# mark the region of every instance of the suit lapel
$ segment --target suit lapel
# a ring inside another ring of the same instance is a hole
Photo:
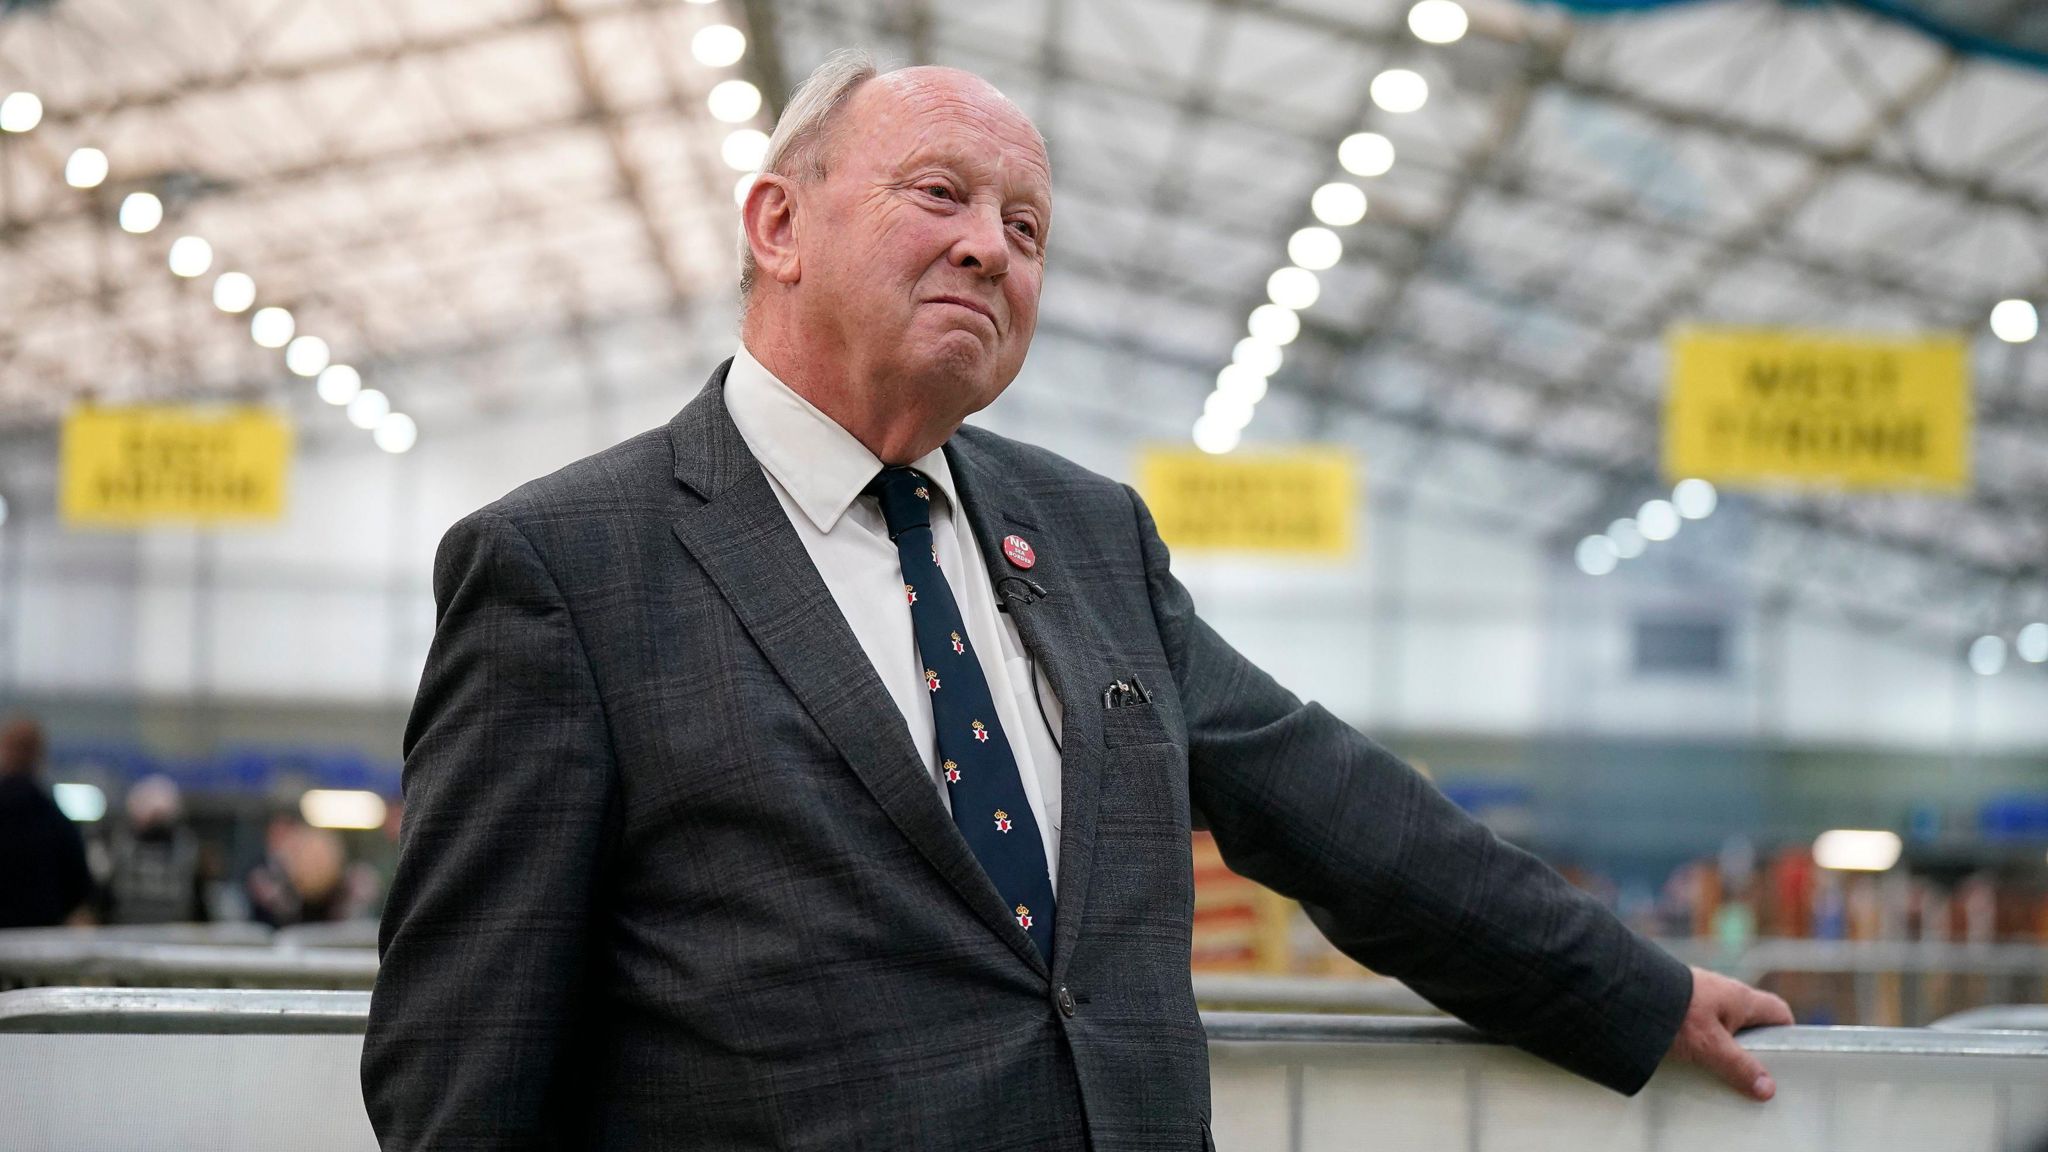
[[[1046,593],[1002,597],[1032,658],[1045,672],[1062,705],[1060,778],[1062,816],[1053,957],[1055,979],[1064,973],[1078,935],[1090,877],[1104,749],[1100,694],[1110,678],[1105,643],[1077,609],[1065,535],[1047,527],[1052,521],[1018,496],[1014,483],[1006,485],[971,444],[956,435],[945,447],[963,507],[998,593],[1026,587],[1016,582],[1028,578]],[[1027,572],[1011,566],[1003,551],[1004,538],[1013,534],[1023,537],[1035,550],[1035,563]]]
[[[705,501],[673,522],[673,531],[724,596],[752,638],[896,826],[989,925],[1042,974],[1046,969],[1036,947],[1008,914],[1004,902],[943,807],[895,705],[830,594],[761,469],[726,411],[722,393],[728,361],[670,425],[676,476]]]

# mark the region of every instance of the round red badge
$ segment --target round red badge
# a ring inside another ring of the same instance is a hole
[[[1003,551],[1010,563],[1021,569],[1031,569],[1035,563],[1035,555],[1031,544],[1019,536],[1013,534],[1005,537],[1003,544]]]

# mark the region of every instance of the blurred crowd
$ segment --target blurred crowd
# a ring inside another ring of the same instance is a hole
[[[386,876],[372,861],[352,859],[348,843],[334,830],[309,826],[296,810],[276,810],[263,828],[260,851],[239,857],[221,838],[202,836],[191,819],[177,783],[166,775],[149,775],[129,785],[119,811],[83,827],[63,813],[42,774],[47,742],[37,721],[20,717],[0,727],[0,928],[97,924],[155,924],[247,919],[275,927],[372,917],[380,908]],[[382,836],[395,845],[396,808]]]
[[[2048,892],[2037,868],[1951,860],[1916,870],[1903,866],[1880,872],[1835,871],[1819,867],[1806,845],[1779,849],[1760,862],[1747,841],[1733,837],[1717,857],[1694,860],[1673,871],[1653,909],[1645,910],[1638,926],[1665,938],[1712,939],[1736,949],[1758,938],[1949,943],[2048,943]]]

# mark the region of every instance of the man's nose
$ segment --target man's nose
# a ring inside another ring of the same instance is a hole
[[[963,214],[965,232],[956,242],[951,256],[956,266],[977,269],[980,275],[998,281],[1008,272],[1009,253],[1005,228],[999,209],[992,207]]]

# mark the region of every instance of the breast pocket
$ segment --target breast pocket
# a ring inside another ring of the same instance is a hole
[[[1169,742],[1174,738],[1166,727],[1160,707],[1155,701],[1103,709],[1103,738],[1106,747],[1115,748]]]

